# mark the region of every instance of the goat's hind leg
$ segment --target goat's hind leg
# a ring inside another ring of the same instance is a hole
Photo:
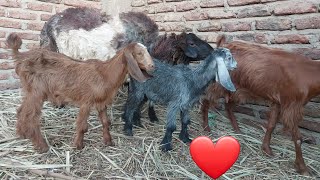
[[[154,103],[151,101],[149,101],[148,108],[148,115],[151,122],[158,122],[159,120],[156,115],[156,113],[154,109]]]
[[[188,130],[188,126],[190,123],[190,116],[188,111],[186,110],[180,112],[181,120],[181,131],[179,135],[180,140],[181,140],[185,143],[190,143],[192,141],[189,137]]]
[[[291,104],[291,105],[286,108],[287,109],[282,109],[282,117],[284,126],[290,130],[295,147],[296,156],[295,163],[295,168],[297,172],[303,175],[310,175],[310,174],[306,165],[303,158],[301,146],[302,144],[302,137],[298,127],[298,125],[301,121],[303,118],[303,105],[295,104]]]
[[[302,142],[302,137],[300,132],[298,128],[298,124],[295,124],[292,130],[292,137],[295,147],[296,155],[295,164],[295,168],[299,174],[306,175],[306,176],[310,175],[310,174],[306,165],[303,158],[301,146]]]
[[[113,143],[112,138],[109,131],[109,121],[106,114],[105,110],[98,110],[99,115],[97,116],[99,116],[99,120],[100,120],[103,126],[103,140],[106,145],[110,146],[114,146],[114,141]]]
[[[17,133],[20,137],[25,138],[27,138],[31,140],[35,148],[36,149],[41,153],[48,152],[49,148],[46,142],[41,133],[40,127],[41,127],[40,121],[41,117],[41,111],[43,104],[43,99],[40,97],[36,97],[32,95],[26,95],[20,107],[18,108],[17,113],[17,122],[16,127]]]
[[[202,125],[203,129],[208,132],[212,131],[211,130],[208,123],[208,115],[210,104],[209,100],[207,99],[203,99],[201,103],[202,121],[203,119]]]
[[[83,148],[84,146],[83,142],[84,136],[84,132],[85,134],[88,130],[88,125],[87,121],[89,116],[90,111],[90,107],[86,105],[80,107],[79,113],[77,117],[76,124],[76,136],[74,140],[74,146],[79,150]]]

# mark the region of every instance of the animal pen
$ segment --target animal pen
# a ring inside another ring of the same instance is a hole
[[[156,103],[154,107],[159,121],[150,122],[148,112],[150,107],[146,103],[141,109],[141,126],[133,126],[134,136],[128,136],[124,134],[123,108],[128,98],[128,89],[125,85],[121,87],[107,111],[111,120],[110,133],[116,146],[106,146],[102,140],[102,127],[96,111],[91,111],[88,120],[88,131],[84,137],[85,148],[78,150],[72,144],[76,130],[76,120],[80,108],[70,105],[59,107],[49,102],[44,102],[41,118],[41,132],[50,149],[45,153],[37,153],[30,140],[19,138],[16,133],[17,109],[21,104],[24,94],[20,88],[20,81],[14,71],[15,64],[4,42],[11,32],[15,32],[23,39],[22,52],[40,46],[40,31],[51,16],[71,7],[88,7],[100,10],[112,16],[117,13],[130,11],[146,13],[159,27],[159,34],[170,33],[193,33],[215,48],[217,35],[224,34],[229,41],[238,39],[296,52],[315,60],[320,60],[320,4],[318,0],[187,0],[125,0],[120,2],[116,0],[81,0],[77,1],[65,0],[6,0],[0,3],[0,140],[0,179],[196,179],[210,179],[194,162],[190,156],[189,145],[182,142],[178,137],[181,129],[180,116],[177,115],[177,129],[173,134],[171,151],[162,152],[160,147],[166,128],[167,107]],[[294,167],[295,155],[295,147],[289,135],[284,132],[282,124],[278,123],[272,135],[271,146],[274,156],[268,156],[260,149],[267,129],[266,124],[268,117],[268,102],[260,101],[251,101],[236,107],[235,111],[241,133],[236,133],[230,123],[223,106],[224,99],[220,99],[217,111],[211,110],[208,115],[208,122],[211,132],[205,131],[202,123],[201,104],[195,105],[190,112],[191,123],[188,130],[191,139],[201,136],[207,136],[214,142],[225,136],[231,136],[237,139],[241,146],[240,154],[235,164],[218,179],[308,179],[312,180],[320,179],[320,96],[311,99],[305,107],[304,121],[300,123],[300,130],[303,137],[302,152],[304,160],[310,172],[310,176],[304,176],[297,173]]]

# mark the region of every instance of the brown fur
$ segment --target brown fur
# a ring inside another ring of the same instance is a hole
[[[230,72],[231,78],[237,89],[236,93],[231,93],[225,90],[222,86],[217,83],[208,88],[207,96],[202,106],[203,120],[203,126],[209,131],[207,115],[209,107],[215,104],[220,97],[224,97],[226,101],[225,105],[227,113],[233,127],[236,131],[240,132],[237,122],[233,113],[233,108],[236,103],[244,103],[250,99],[262,99],[271,102],[271,111],[266,134],[263,143],[262,148],[267,154],[272,155],[270,144],[271,135],[278,119],[282,120],[285,127],[291,131],[296,151],[296,158],[295,165],[299,173],[307,174],[308,172],[302,156],[301,147],[301,135],[298,128],[299,123],[303,117],[303,106],[313,97],[320,94],[320,62],[314,61],[306,57],[293,53],[288,52],[278,49],[274,49],[240,41],[236,41],[229,43],[225,42],[224,36],[220,36],[217,42],[218,46],[229,48],[237,62],[237,68]]]
[[[91,60],[88,62],[84,62],[75,60],[62,54],[43,49],[35,49],[20,54],[18,50],[21,39],[14,33],[8,37],[7,42],[10,48],[15,52],[16,66],[16,72],[20,78],[23,90],[25,93],[22,104],[17,111],[17,134],[24,138],[31,139],[35,147],[41,152],[47,152],[48,146],[42,136],[40,130],[40,119],[43,102],[47,100],[57,104],[64,104],[69,103],[81,107],[77,119],[76,134],[74,145],[79,149],[83,148],[83,138],[84,134],[88,129],[87,119],[89,115],[91,108],[95,108],[99,114],[99,118],[103,126],[103,138],[106,145],[113,145],[109,129],[108,119],[105,113],[107,105],[111,104],[113,99],[124,80],[128,71],[131,76],[139,81],[144,81],[148,78],[142,73],[141,69],[148,70],[152,70],[154,65],[151,57],[147,51],[147,49],[136,43],[132,43],[126,46],[108,61]]]

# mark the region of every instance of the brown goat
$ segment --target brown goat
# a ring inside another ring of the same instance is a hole
[[[103,140],[106,145],[114,145],[109,130],[109,121],[106,114],[107,105],[111,104],[113,99],[124,80],[128,72],[134,78],[142,82],[146,80],[150,77],[146,72],[141,70],[153,70],[154,66],[152,58],[142,44],[136,43],[132,43],[119,50],[117,54],[107,62],[97,60],[93,60],[86,62],[78,61],[62,54],[42,49],[36,49],[21,53],[17,52],[21,44],[21,39],[16,34],[11,33],[7,40],[8,47],[12,49],[15,54],[16,64],[16,72],[20,78],[23,90],[25,93],[22,104],[17,111],[17,134],[23,138],[27,138],[31,139],[35,148],[42,152],[48,151],[48,146],[40,132],[40,118],[43,102],[47,100],[56,103],[54,104],[69,103],[78,106],[80,109],[76,123],[76,136],[74,140],[74,144],[79,150],[84,147],[83,143],[84,133],[88,131],[88,126],[87,121],[91,108],[95,108],[98,112],[99,118],[103,126]]]
[[[295,167],[298,172],[305,175],[309,173],[303,158],[301,148],[301,135],[298,126],[303,117],[303,106],[313,97],[320,94],[320,62],[312,60],[306,57],[293,53],[288,52],[278,49],[270,48],[255,44],[238,41],[234,41],[230,43],[225,43],[225,36],[218,37],[217,46],[221,46],[229,49],[238,63],[237,68],[229,73],[231,78],[236,87],[236,92],[232,93],[226,90],[220,85],[217,82],[208,88],[206,96],[203,101],[202,109],[203,121],[203,127],[210,131],[208,127],[208,109],[217,103],[217,100],[223,96],[225,99],[225,107],[228,116],[234,129],[238,132],[240,131],[233,112],[233,108],[236,103],[243,103],[250,99],[262,99],[271,102],[271,109],[270,116],[268,120],[267,130],[262,145],[262,150],[269,155],[273,155],[270,145],[271,135],[279,118],[281,119],[286,129],[290,130],[295,147],[296,154]]]

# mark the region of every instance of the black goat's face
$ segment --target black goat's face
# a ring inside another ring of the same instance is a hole
[[[184,34],[184,35],[181,39],[181,41],[185,41],[180,43],[180,48],[184,51],[185,55],[195,60],[195,61],[204,59],[210,54],[213,49],[208,43],[202,40],[194,34],[192,33],[187,33],[189,34]]]

